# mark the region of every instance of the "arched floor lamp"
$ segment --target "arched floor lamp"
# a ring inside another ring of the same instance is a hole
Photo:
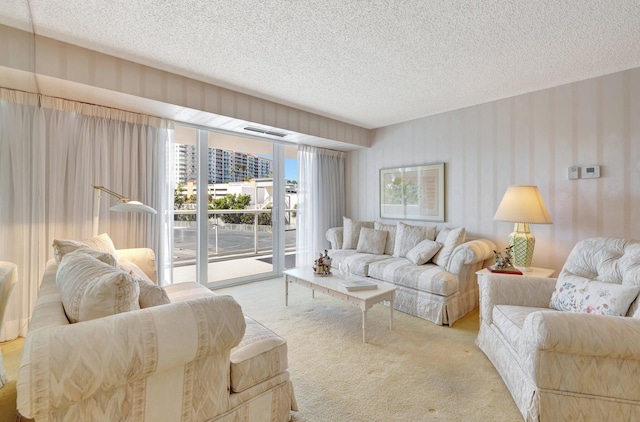
[[[151,207],[141,203],[141,202],[132,200],[111,190],[99,185],[91,185],[95,190],[94,202],[93,225],[93,235],[94,237],[98,235],[99,207],[100,206],[101,192],[104,192],[118,199],[118,203],[110,208],[111,211],[126,212],[141,212],[153,214],[157,214],[157,211]]]

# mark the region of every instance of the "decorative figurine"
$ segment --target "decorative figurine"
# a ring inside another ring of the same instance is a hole
[[[511,250],[513,246],[508,246],[505,250],[505,256],[503,257],[501,253],[494,250],[494,254],[495,264],[493,267],[494,269],[505,270],[509,270],[514,268],[512,264],[512,259]]]
[[[329,256],[327,251],[325,248],[324,255],[320,252],[318,259],[314,260],[313,269],[315,274],[321,276],[331,275],[331,264],[332,260]]]

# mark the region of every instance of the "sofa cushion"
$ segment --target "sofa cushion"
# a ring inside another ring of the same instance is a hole
[[[548,307],[562,311],[589,313],[616,316],[625,316],[631,304],[636,298],[640,292],[640,285],[625,285],[613,283],[608,283],[592,280],[572,274],[562,273],[558,279]]]
[[[140,309],[171,303],[171,302],[165,290],[161,287],[156,285],[135,263],[128,261],[120,261],[120,268],[134,277],[139,284],[140,289],[139,300]]]
[[[246,328],[244,336],[239,345],[232,349],[230,357],[231,365],[231,388],[233,392],[239,393],[286,370],[288,366],[287,349],[286,340],[250,318],[245,316]]]
[[[68,319],[72,323],[90,320],[132,310],[140,309],[139,302],[139,284],[131,275],[120,269],[107,264],[89,255],[79,252],[72,252],[64,255],[58,268],[56,276],[56,283],[60,291],[60,295],[64,309]]]
[[[358,252],[376,254],[382,255],[384,252],[386,241],[388,235],[388,231],[377,230],[364,227],[361,230],[356,250]]]
[[[435,264],[445,268],[447,268],[450,257],[456,247],[464,243],[466,235],[466,230],[463,228],[450,229],[452,228],[442,228],[436,239],[438,243],[442,244],[442,248],[435,255],[432,260]]]
[[[390,257],[386,255],[362,253],[356,253],[343,257],[338,268],[340,271],[344,273],[357,275],[365,277],[369,275],[369,267],[371,263],[390,259]]]
[[[375,222],[369,221],[361,221],[350,219],[352,218],[343,217],[343,249],[356,249],[359,240],[360,232],[362,227],[373,228]]]
[[[389,255],[393,255],[395,246],[396,233],[397,225],[395,224],[386,224],[375,221],[374,224],[374,229],[379,230],[387,231],[388,233],[387,238],[385,244],[384,254]]]
[[[106,233],[104,233],[92,238],[80,241],[74,240],[54,240],[53,243],[54,256],[57,263],[60,263],[65,254],[81,249],[89,249],[101,252],[106,252],[116,257],[116,250],[112,241]]]
[[[169,285],[163,287],[169,298],[172,303],[186,301],[199,298],[205,296],[215,296],[216,294],[204,286],[196,282],[182,282],[180,283],[176,283]]]
[[[332,261],[332,268],[339,269],[342,261],[347,257],[359,253],[354,249],[332,249],[327,251]]]
[[[434,240],[435,238],[436,226],[415,226],[406,224],[400,221],[397,226],[395,245],[393,256],[396,257],[405,257],[408,252],[419,243],[425,239]]]
[[[370,263],[368,267],[368,276],[384,281],[407,287],[421,291],[444,296],[448,296],[459,291],[459,286],[458,277],[433,264],[426,264],[421,266],[417,266],[412,263],[406,258],[389,258],[378,262]]]
[[[406,256],[413,264],[418,265],[422,265],[430,261],[434,256],[438,252],[442,246],[441,244],[431,240],[425,239],[409,251]]]

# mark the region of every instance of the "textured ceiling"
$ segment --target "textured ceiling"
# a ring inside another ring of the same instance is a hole
[[[640,0],[532,0],[441,1],[251,0],[29,0],[0,0],[0,23],[30,30],[29,8],[33,19],[32,27],[37,34],[102,52],[364,127],[374,128],[640,66]]]

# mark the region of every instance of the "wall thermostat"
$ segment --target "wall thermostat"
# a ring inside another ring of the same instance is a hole
[[[579,171],[580,167],[576,166],[570,166],[568,170],[568,179],[570,180],[574,180],[579,178]]]
[[[598,165],[592,165],[588,166],[583,166],[582,169],[582,178],[599,178],[600,176],[600,166]]]

